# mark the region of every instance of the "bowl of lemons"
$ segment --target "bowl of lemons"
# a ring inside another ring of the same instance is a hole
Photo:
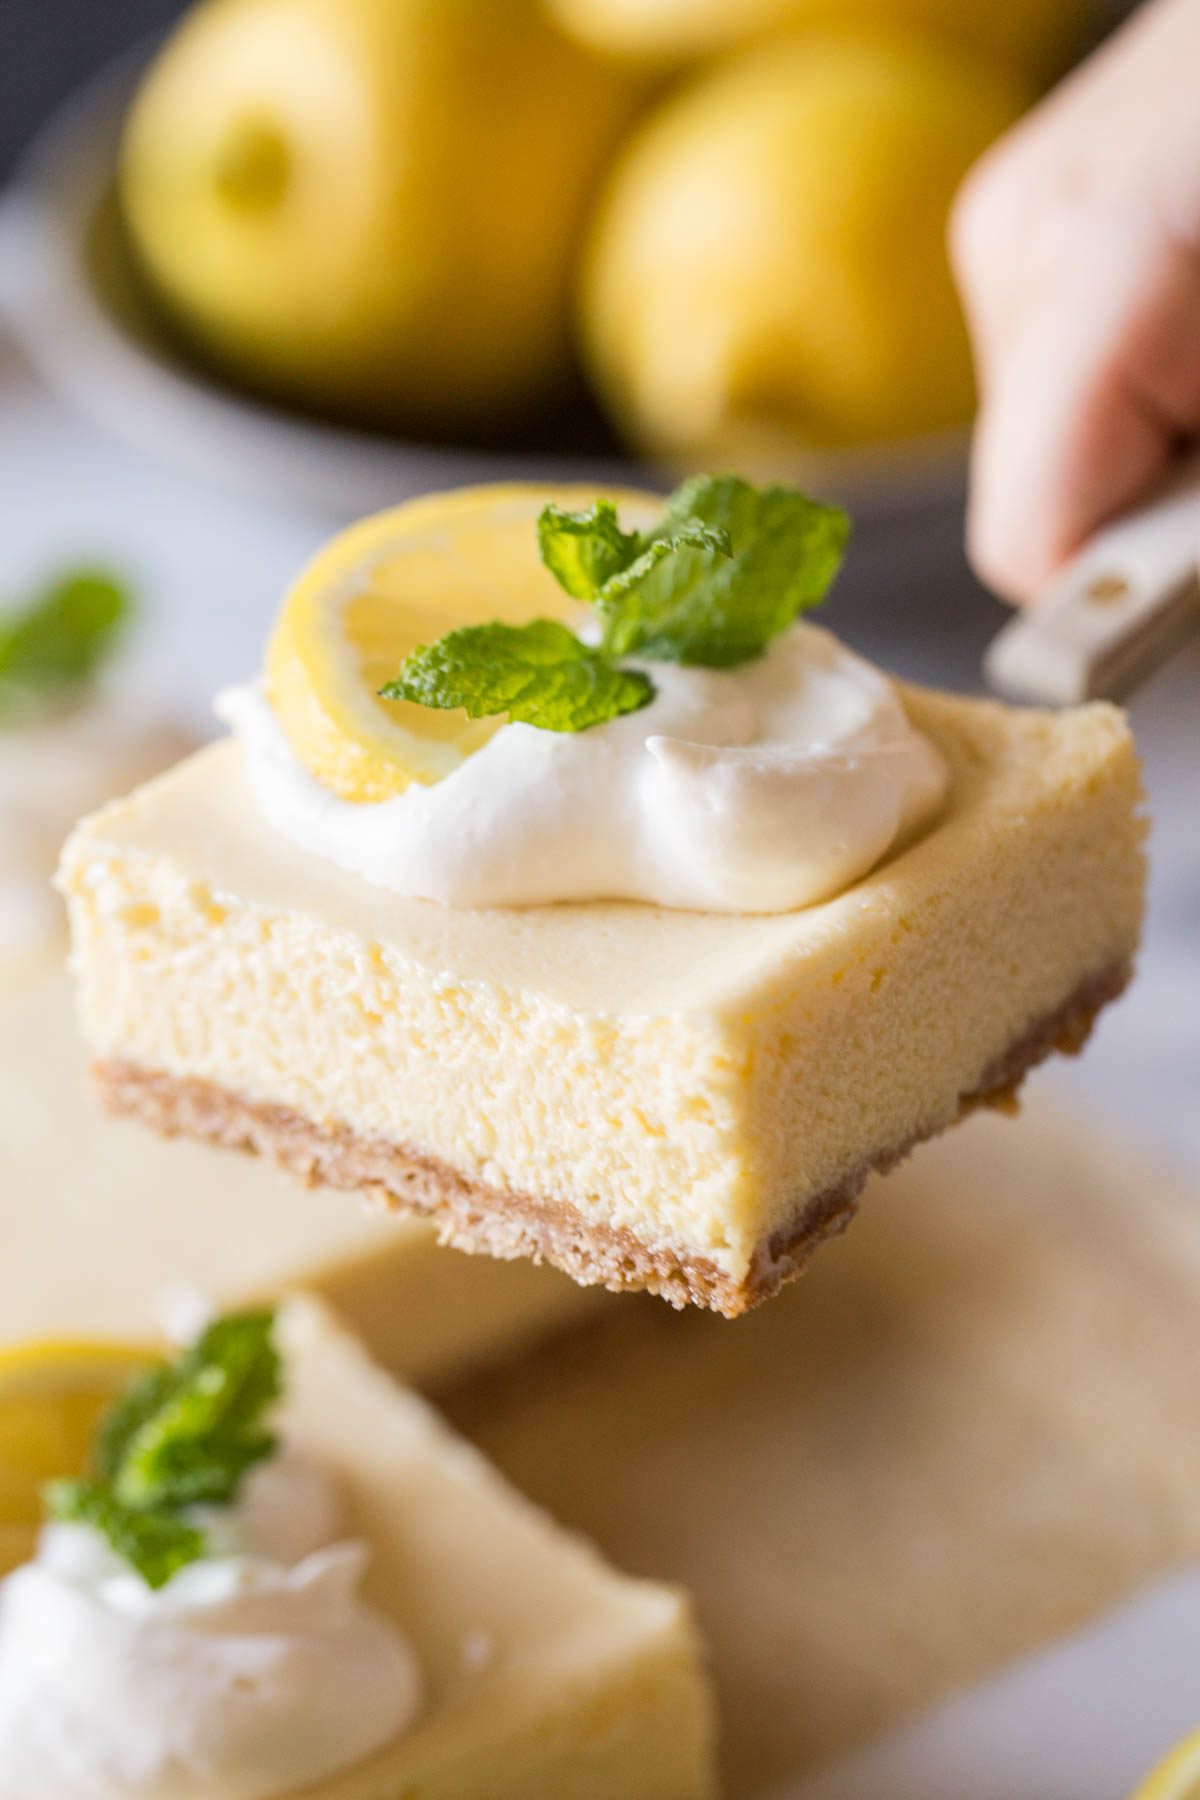
[[[969,352],[944,250],[946,213],[961,175],[1084,41],[1086,0],[811,0],[199,0],[168,38],[104,72],[44,129],[0,205],[0,303],[43,377],[73,405],[145,450],[283,499],[351,515],[425,488],[489,478],[627,480],[635,463],[672,478],[700,466],[729,466],[834,492],[868,513],[957,488],[973,399]]]

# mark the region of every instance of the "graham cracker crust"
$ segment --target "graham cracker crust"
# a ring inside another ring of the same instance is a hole
[[[583,1285],[602,1284],[612,1290],[641,1289],[658,1294],[677,1308],[692,1304],[735,1317],[770,1297],[802,1271],[815,1249],[848,1226],[869,1175],[892,1168],[941,1126],[921,1130],[905,1141],[875,1153],[835,1187],[799,1202],[792,1220],[760,1244],[746,1278],[739,1283],[709,1260],[684,1248],[645,1243],[632,1232],[587,1219],[568,1205],[471,1181],[419,1148],[362,1138],[340,1124],[319,1124],[286,1107],[253,1101],[203,1080],[180,1079],[118,1059],[92,1066],[104,1103],[111,1112],[136,1117],[165,1136],[186,1135],[223,1147],[265,1155],[302,1181],[365,1192],[392,1209],[429,1216],[435,1223],[442,1243],[506,1260],[523,1257],[554,1265]],[[986,1072],[980,1084],[960,1097],[954,1123],[979,1105],[1014,1112],[1017,1090],[1027,1071],[1055,1051],[1076,1055],[1086,1041],[1099,1011],[1122,992],[1131,975],[1131,962],[1125,958],[1082,981],[1064,1003],[1028,1028]]]

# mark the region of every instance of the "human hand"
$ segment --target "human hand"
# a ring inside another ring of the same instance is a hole
[[[951,224],[951,253],[968,316],[982,396],[972,455],[968,540],[972,559],[985,580],[1014,599],[1028,599],[1096,527],[1140,498],[1200,426],[1200,0],[1150,0],[1127,26],[977,163],[958,195]]]

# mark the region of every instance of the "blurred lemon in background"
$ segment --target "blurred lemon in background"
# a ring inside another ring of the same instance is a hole
[[[747,42],[772,30],[802,24],[852,25],[864,21],[928,27],[986,51],[1006,57],[1018,67],[1040,76],[1054,71],[1081,40],[1089,14],[1084,0],[547,0],[553,12],[582,41],[606,53],[667,63],[707,56]]]
[[[702,74],[641,127],[619,165],[595,222],[582,282],[582,333],[587,361],[600,394],[642,449],[676,464],[737,464],[757,473],[777,465],[788,444],[827,447],[919,434],[964,421],[973,406],[971,359],[943,243],[948,205],[966,167],[1027,103],[1025,86],[993,62],[925,35],[804,33],[757,47]]]
[[[593,57],[558,32],[533,0],[207,0],[185,19],[148,73],[127,121],[119,179],[124,215],[143,268],[186,338],[233,375],[281,396],[376,423],[451,430],[503,424],[550,393],[568,366],[570,271],[586,201],[635,101],[638,79]]]
[[[1200,1800],[1200,1731],[1182,1742],[1158,1765],[1138,1788],[1131,1800]]]

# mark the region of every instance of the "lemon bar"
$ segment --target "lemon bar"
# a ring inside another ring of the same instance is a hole
[[[620,1794],[632,1800],[708,1800],[715,1794],[712,1705],[700,1642],[683,1592],[620,1574],[512,1489],[424,1403],[382,1371],[318,1301],[289,1296],[267,1325],[281,1361],[282,1403],[271,1405],[271,1431],[233,1441],[255,1460],[225,1489],[229,1434],[176,1436],[220,1500],[200,1515],[160,1483],[155,1502],[125,1503],[91,1457],[81,1476],[51,1482],[47,1528],[5,1583],[0,1638],[0,1755],[6,1796],[21,1800],[145,1793],[305,1796],[307,1800],[577,1800]],[[5,1362],[7,1419],[17,1421],[10,1484],[19,1494],[31,1454],[70,1465],[76,1420],[95,1414],[96,1345],[30,1346]],[[243,1417],[275,1389],[275,1367],[254,1347],[262,1318],[245,1314],[214,1322],[213,1359],[203,1365],[205,1400],[236,1390]],[[195,1399],[197,1377],[165,1401],[152,1376],[149,1403],[163,1442]],[[55,1386],[76,1363],[76,1402],[53,1409]],[[44,1431],[32,1429],[40,1378]],[[125,1392],[133,1406],[148,1395],[144,1385]]]
[[[950,787],[938,822],[832,900],[775,915],[713,914],[619,901],[472,910],[396,896],[263,828],[238,744],[221,742],[83,824],[67,844],[59,876],[71,913],[82,1028],[109,1105],[166,1131],[266,1153],[290,1169],[434,1218],[443,1237],[462,1249],[550,1261],[583,1282],[649,1290],[734,1315],[770,1295],[849,1219],[865,1179],[979,1103],[1006,1104],[1028,1068],[1055,1048],[1078,1048],[1100,1008],[1126,984],[1139,934],[1144,876],[1138,766],[1124,716],[1103,703],[1052,716],[902,687],[907,715],[944,758]]]

